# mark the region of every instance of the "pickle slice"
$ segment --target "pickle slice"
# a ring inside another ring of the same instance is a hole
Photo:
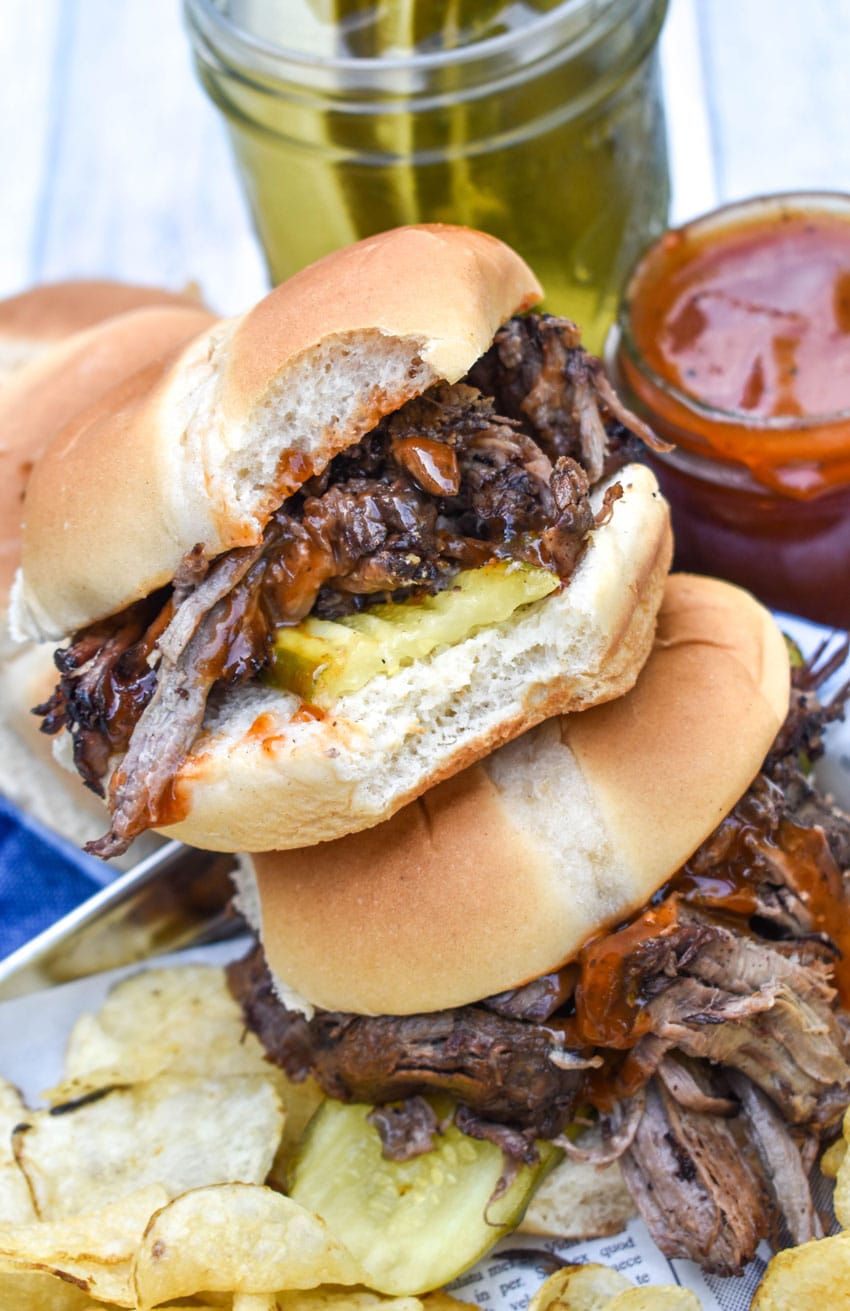
[[[301,1205],[322,1217],[331,1231],[359,1261],[369,1287],[390,1295],[417,1295],[441,1286],[467,1269],[519,1223],[536,1186],[562,1155],[551,1143],[537,1142],[540,1158],[535,1166],[522,1165],[502,1196],[494,1200],[494,1193],[506,1164],[501,1150],[493,1143],[475,1140],[461,1133],[451,1122],[434,1140],[434,1150],[404,1162],[384,1160],[378,1131],[366,1120],[373,1107],[326,1100],[311,1120],[293,1164],[288,1194]],[[451,1100],[438,1095],[428,1097],[442,1124],[452,1116]]]
[[[546,569],[515,562],[498,562],[458,574],[449,589],[418,601],[376,605],[368,611],[334,622],[308,618],[295,627],[279,629],[275,637],[269,680],[315,705],[328,705],[342,695],[358,690],[378,674],[393,674],[403,666],[432,653],[436,648],[462,641],[478,629],[507,620],[518,608],[541,599],[559,587],[558,577]]]

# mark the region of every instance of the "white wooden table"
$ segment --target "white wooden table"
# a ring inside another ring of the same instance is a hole
[[[195,81],[178,0],[0,0],[0,297],[39,281],[94,275],[177,287],[195,279],[214,308],[226,313],[244,308],[263,292],[266,277],[216,112]],[[663,46],[674,185],[673,217],[677,222],[721,201],[770,190],[820,188],[850,191],[850,0],[672,0]]]

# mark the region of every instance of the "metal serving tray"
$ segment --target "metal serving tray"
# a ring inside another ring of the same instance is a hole
[[[233,887],[230,876],[237,865],[237,857],[195,850],[172,840],[0,962],[0,1001],[121,966],[135,963],[191,945],[217,941],[245,931],[245,923],[232,907]]]

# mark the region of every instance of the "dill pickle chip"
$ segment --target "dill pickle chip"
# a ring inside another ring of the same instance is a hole
[[[478,629],[505,621],[520,607],[541,599],[558,587],[558,577],[546,569],[515,562],[499,562],[459,573],[448,589],[417,601],[376,605],[367,611],[335,622],[308,618],[296,626],[276,632],[270,681],[321,707],[344,695],[358,690],[377,675],[396,673],[401,667],[431,654],[436,648],[461,642]]]
[[[560,1158],[560,1150],[548,1143],[538,1143],[539,1163],[521,1166],[498,1198],[495,1194],[506,1164],[502,1151],[495,1144],[466,1137],[451,1123],[452,1105],[447,1098],[429,1097],[443,1131],[435,1134],[433,1150],[406,1161],[384,1160],[379,1133],[366,1119],[374,1108],[361,1104],[346,1105],[328,1100],[319,1108],[309,1125],[292,1167],[289,1194],[301,1205],[319,1215],[360,1264],[368,1286],[382,1293],[400,1296],[421,1294],[447,1283],[469,1267],[518,1224],[536,1186]]]
[[[280,629],[275,636],[270,677],[273,683],[295,693],[308,703],[319,704],[326,689],[331,686],[340,694],[345,690],[355,690],[347,685],[353,681],[354,687],[361,686],[373,676],[377,645],[337,623],[309,618],[295,627]]]

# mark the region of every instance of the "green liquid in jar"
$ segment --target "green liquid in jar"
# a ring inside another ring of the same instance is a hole
[[[466,3],[365,5],[357,0],[313,0],[306,8],[287,5],[287,24],[322,57],[288,65],[285,79],[278,67],[247,70],[197,54],[201,78],[224,115],[273,280],[279,282],[324,253],[371,233],[405,223],[435,221],[466,224],[494,233],[516,248],[535,270],[546,291],[545,308],[572,317],[583,327],[585,344],[597,352],[613,319],[623,280],[642,247],[665,227],[668,202],[668,173],[655,44],[666,0],[571,0],[555,8],[576,14],[574,30],[552,47],[544,30],[530,43],[529,35],[554,16],[536,12],[552,5]],[[514,54],[479,55],[476,41],[496,36],[489,46],[524,40]],[[463,58],[432,58],[455,46]],[[372,79],[378,56],[385,56],[380,74]],[[506,12],[518,29],[508,35]],[[411,62],[410,51],[426,57]]]

